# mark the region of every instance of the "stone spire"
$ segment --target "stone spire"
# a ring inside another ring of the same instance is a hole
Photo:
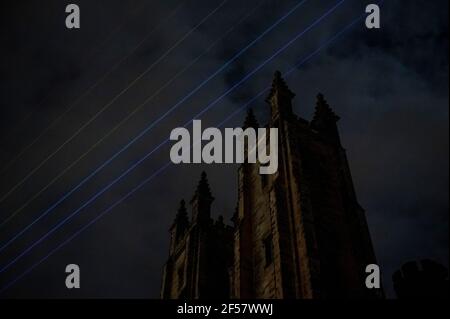
[[[315,109],[315,113],[312,122],[314,123],[325,122],[329,123],[333,123],[338,122],[339,118],[333,111],[325,99],[323,94],[321,93],[320,92],[317,96],[317,100]]]
[[[214,198],[211,193],[206,173],[202,171],[201,177],[196,190],[193,197],[191,201],[192,209],[192,214],[193,222],[200,222],[209,221],[211,213],[210,214],[211,203],[213,202]]]
[[[246,118],[244,122],[243,129],[250,128],[258,129],[259,125],[255,116],[252,108],[249,108],[247,112],[247,114]]]
[[[196,190],[194,197],[197,196],[202,198],[203,199],[210,199],[210,200],[214,199],[211,193],[209,183],[207,178],[207,174],[204,171],[201,173],[201,177]]]
[[[340,145],[340,140],[338,131],[336,123],[340,118],[336,115],[328,104],[323,95],[320,92],[317,96],[317,99],[314,116],[311,122],[311,127],[318,131],[323,136],[329,140]]]
[[[286,83],[282,77],[280,71],[275,71],[274,78],[272,83],[272,87],[269,94],[265,100],[271,105],[271,109],[272,119],[276,119],[280,116],[288,116],[292,115],[292,99],[296,96],[288,87]]]
[[[180,205],[174,221],[174,224],[181,225],[183,224],[186,225],[189,223],[188,214],[185,206],[185,202],[183,198],[180,202]]]

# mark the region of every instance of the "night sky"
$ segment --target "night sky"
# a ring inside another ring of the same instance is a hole
[[[254,0],[86,1],[2,1],[0,5],[0,31],[2,43],[0,69],[0,223],[26,204],[21,210],[0,227],[0,247],[5,244],[143,130],[167,111],[294,6],[298,1]],[[317,93],[322,92],[335,112],[342,118],[339,124],[342,142],[347,152],[359,202],[365,210],[387,294],[393,298],[391,275],[404,262],[420,258],[431,258],[448,266],[448,162],[449,156],[448,123],[448,1],[410,1],[386,0],[381,7],[381,30],[367,30],[362,21],[286,78],[289,88],[296,93],[293,110],[305,119],[311,120]],[[181,199],[190,200],[202,170],[207,172],[214,198],[213,216],[223,215],[229,221],[237,200],[237,166],[188,164],[168,168],[1,293],[1,297],[54,298],[158,298],[163,266],[168,255],[169,229]],[[277,50],[336,4],[334,0],[309,0],[166,117],[47,215],[0,252],[0,270],[128,168],[166,139],[173,128],[181,126],[257,67]],[[199,118],[204,126],[215,126],[270,84],[275,70],[285,72],[361,14],[371,1],[347,0],[332,13]],[[0,289],[22,274],[124,195],[170,160],[168,143],[152,155],[107,191],[0,274]],[[65,27],[65,6],[70,3],[79,4],[81,11],[81,30],[70,30]],[[81,267],[81,289],[69,290],[65,287],[65,266],[73,262]],[[149,97],[150,101],[60,177],[56,177]],[[261,96],[252,105],[260,123],[267,123],[270,108]],[[243,111],[228,121],[226,127],[240,127],[246,115]],[[103,112],[88,124],[83,125],[104,108]],[[197,25],[214,10],[209,18]]]

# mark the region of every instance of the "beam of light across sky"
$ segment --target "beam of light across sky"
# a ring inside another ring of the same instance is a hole
[[[100,144],[106,140],[136,114],[145,106],[167,88],[181,76],[185,73],[208,53],[218,44],[222,42],[226,37],[248,18],[254,14],[265,1],[263,0],[235,23],[219,38],[212,43],[208,48],[188,63],[183,69],[178,72],[143,102],[140,104],[102,137],[92,145],[82,154],[70,164],[62,170],[51,180],[5,219],[0,224],[0,228],[6,224],[25,209],[32,202],[42,194],[74,167]]]
[[[77,237],[83,232],[134,194],[172,165],[172,162],[167,162],[148,177],[141,182],[126,194],[103,211],[93,219],[75,232],[69,237],[54,248],[50,252],[19,275],[10,281],[0,289],[0,294],[4,292],[20,280],[31,272],[37,267]],[[363,14],[348,24],[330,38],[322,43],[317,49],[304,57],[290,69],[282,74],[287,77],[300,68],[320,52],[331,45],[360,22],[364,18]],[[270,89],[270,85],[262,90],[256,95],[241,106],[218,124],[218,127],[222,127],[225,123],[238,114],[246,109],[266,92]]]
[[[170,141],[166,139],[143,157],[138,160],[126,170],[98,192],[81,205],[81,206],[63,219],[39,239],[33,243],[21,253],[14,258],[0,269],[0,273],[2,273],[13,265],[24,256],[30,252],[33,248],[39,244],[88,206],[118,182],[121,180],[163,146]],[[277,50],[258,66],[227,90],[220,96],[211,102],[190,120],[184,124],[185,127],[191,123],[191,121],[195,119],[216,105],[226,96],[240,86],[258,71],[283,52],[310,30],[322,22],[327,17],[333,13],[346,0],[341,0],[335,4],[306,28],[300,32],[299,32],[285,44]]]
[[[50,213],[61,203],[80,188],[111,162],[147,133],[160,122],[203,87],[212,79],[218,75],[243,54],[286,19],[305,3],[308,0],[303,0],[297,4],[264,31],[247,45],[239,51],[230,59],[185,96],[174,105],[165,113],[160,117],[151,123],[142,131],[111,157],[98,167],[90,174],[87,176],[73,188],[47,209],[23,229],[20,231],[9,240],[4,243],[0,248],[0,252],[7,248],[10,244],[22,235],[35,224]],[[338,4],[342,4],[345,0],[338,2]]]
[[[0,176],[5,172],[25,154],[30,149],[36,144],[71,111],[86,97],[108,78],[117,69],[130,57],[135,54],[140,47],[153,35],[174,17],[183,6],[185,2],[181,2],[175,9],[171,11],[167,17],[160,22],[127,54],[118,61],[80,95],[70,104],[66,107],[64,111],[53,121],[12,159],[4,166],[0,172]],[[7,192],[0,197],[0,203],[4,201],[8,196],[18,188],[52,157],[71,140],[77,136],[86,125],[82,125],[79,130],[80,132],[76,133],[49,155],[48,155],[46,159],[39,164],[17,183]],[[40,105],[46,101],[45,100],[38,104]]]

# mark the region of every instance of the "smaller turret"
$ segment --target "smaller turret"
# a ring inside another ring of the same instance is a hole
[[[211,193],[206,173],[202,171],[201,177],[194,195],[191,201],[192,209],[192,223],[200,223],[209,222],[211,215],[211,205],[214,199]]]

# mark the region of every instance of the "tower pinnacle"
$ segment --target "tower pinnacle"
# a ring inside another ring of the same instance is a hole
[[[317,99],[314,116],[311,122],[311,127],[316,130],[324,137],[337,145],[340,145],[340,139],[336,123],[340,118],[336,115],[328,104],[323,95],[320,92],[317,96]]]
[[[288,87],[282,76],[280,71],[276,71],[272,82],[272,86],[269,94],[266,99],[266,102],[270,104],[271,109],[272,121],[281,116],[284,117],[288,117],[292,115],[292,99],[296,96]]]
[[[274,77],[272,83],[272,87],[269,94],[266,99],[266,101],[270,103],[271,99],[278,93],[286,96],[290,98],[291,99],[295,97],[295,95],[288,87],[285,81],[282,77],[282,76],[281,72],[277,70],[274,74]]]
[[[183,198],[180,202],[180,206],[176,215],[175,219],[175,223],[181,224],[179,223],[188,223],[188,216],[187,211],[185,205],[185,201]]]
[[[259,125],[255,116],[252,108],[249,108],[247,112],[247,114],[246,118],[244,122],[243,129],[250,128],[255,128],[255,129],[259,127]]]
[[[199,197],[203,199],[213,200],[214,198],[211,193],[209,183],[207,178],[207,174],[203,171],[201,174],[201,177],[196,190],[194,197],[198,196]]]
[[[333,111],[325,99],[323,94],[320,92],[317,96],[317,100],[315,109],[315,113],[312,121],[314,122],[318,122],[322,121],[327,122],[336,122],[340,119],[339,118]]]
[[[191,201],[192,209],[192,218],[193,222],[206,222],[210,220],[211,210],[211,205],[214,199],[211,193],[206,173],[202,171],[201,177],[196,190],[193,197]]]

